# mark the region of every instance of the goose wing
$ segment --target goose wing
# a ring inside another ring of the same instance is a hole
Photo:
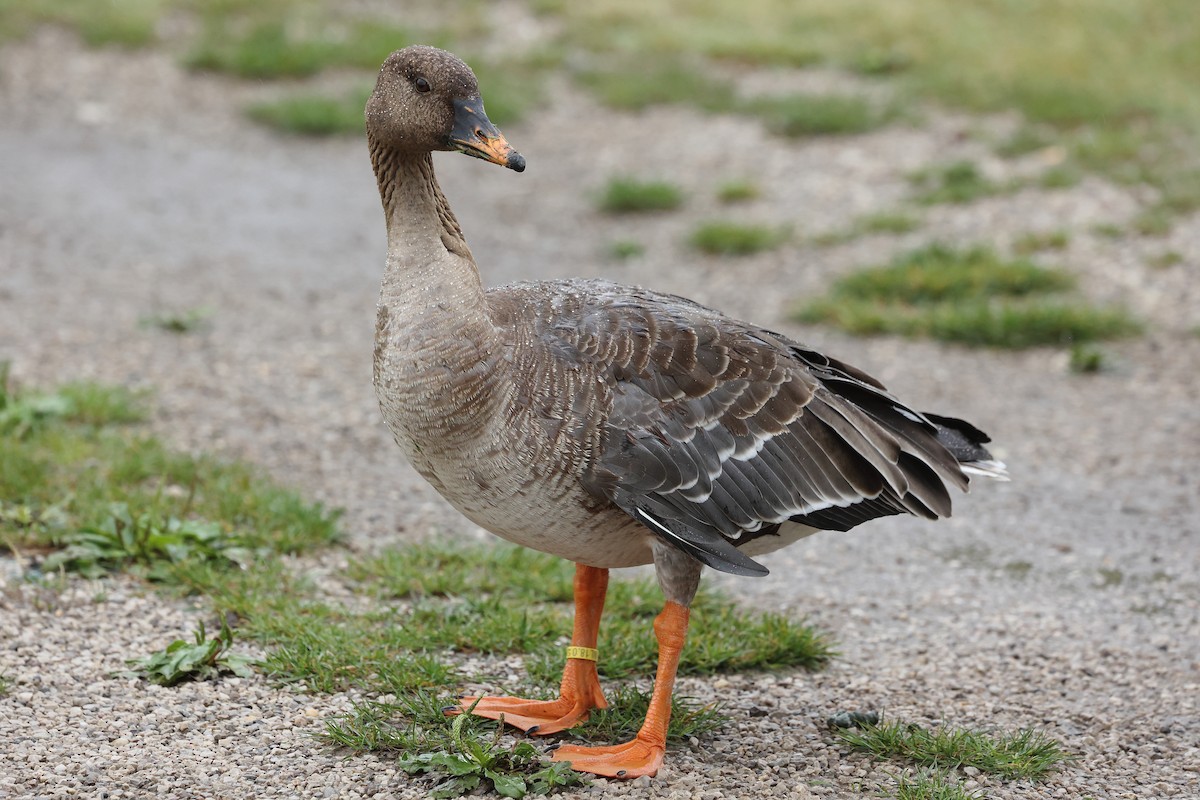
[[[681,298],[590,281],[586,291],[569,295],[587,298],[576,314],[561,314],[553,336],[598,370],[608,398],[598,447],[582,479],[589,492],[618,506],[663,539],[713,568],[737,574],[762,575],[768,571],[737,549],[757,537],[774,535],[786,521],[821,529],[847,530],[870,519],[902,512],[933,519],[950,514],[949,485],[965,490],[969,481],[940,431],[950,431],[959,450],[987,458],[979,443],[987,438],[970,426],[944,417],[939,424],[900,403],[877,381],[857,369],[807,349],[777,333],[726,318],[717,312]]]

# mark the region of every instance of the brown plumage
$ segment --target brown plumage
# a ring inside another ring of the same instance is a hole
[[[727,317],[683,298],[597,280],[520,283],[485,291],[459,225],[434,178],[431,150],[458,150],[521,171],[525,165],[486,117],[474,76],[462,61],[438,49],[412,46],[387,58],[366,111],[368,140],[389,230],[388,266],[381,290],[375,352],[375,381],[383,416],[418,471],[471,520],[509,540],[577,562],[576,653],[567,662],[561,699],[547,703],[484,697],[473,710],[544,734],[567,727],[604,702],[587,649],[594,646],[609,568],[654,562],[668,604],[656,624],[661,656],[654,705],[637,740],[612,748],[561,747],[555,754],[578,768],[609,775],[653,774],[661,761],[671,682],[702,565],[741,575],[767,574],[753,558],[822,529],[846,530],[878,516],[906,513],[933,519],[950,515],[949,487],[966,490],[970,473],[1002,477],[1003,469],[982,446],[988,438],[966,422],[912,411],[860,370],[816,353],[775,332]]]

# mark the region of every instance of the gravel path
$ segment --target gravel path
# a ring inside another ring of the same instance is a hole
[[[790,142],[770,138],[753,122],[670,109],[623,117],[601,111],[561,90],[545,110],[505,132],[531,166],[520,176],[452,155],[438,161],[439,174],[488,281],[594,274],[684,294],[781,329],[868,370],[917,406],[965,416],[991,433],[1015,480],[980,487],[942,524],[889,518],[844,535],[824,533],[768,558],[771,576],[758,582],[708,576],[749,603],[804,615],[835,634],[843,655],[825,672],[683,680],[683,693],[724,700],[735,721],[723,734],[671,754],[661,776],[628,784],[597,781],[581,795],[718,798],[873,796],[895,770],[832,746],[822,721],[837,710],[871,707],[903,720],[989,729],[1042,728],[1078,758],[1042,785],[974,778],[994,798],[1200,798],[1200,336],[1200,218],[1184,219],[1167,239],[1109,239],[1092,233],[1096,224],[1126,222],[1138,208],[1128,191],[1093,179],[1070,191],[1026,192],[928,211],[925,228],[902,237],[873,236],[821,251],[801,243],[737,262],[694,256],[679,243],[695,222],[721,214],[787,223],[804,235],[839,230],[857,215],[893,208],[905,194],[907,171],[952,157],[977,157],[998,174],[1040,167],[991,161],[972,129],[1001,130],[1013,121],[933,115],[926,125],[842,139]],[[311,496],[344,508],[352,548],[369,549],[420,536],[478,535],[408,469],[380,423],[369,380],[374,299],[384,251],[383,224],[363,143],[319,143],[275,137],[239,121],[237,105],[270,89],[184,75],[163,55],[82,51],[70,37],[48,33],[0,51],[0,354],[26,386],[85,379],[157,389],[156,430],[176,445],[250,459]],[[322,720],[347,710],[349,695],[312,696],[240,678],[164,689],[110,676],[129,653],[146,653],[190,630],[201,612],[124,578],[71,582],[61,594],[20,584],[14,560],[0,557],[0,671],[14,683],[0,702],[0,797],[225,798],[424,796],[386,757],[344,756],[310,736]],[[1092,377],[1071,376],[1059,352],[983,353],[919,342],[855,339],[786,322],[787,306],[845,271],[929,239],[1005,246],[1024,232],[1069,229],[1071,246],[1055,258],[1078,274],[1089,297],[1122,300],[1151,323],[1148,336],[1112,347],[1115,369]],[[615,172],[665,176],[685,185],[689,205],[679,214],[632,220],[598,217],[590,194]],[[137,326],[140,317],[199,306],[214,311],[204,332],[181,337]],[[762,183],[763,200],[729,211],[716,205],[715,186],[744,176]],[[630,237],[646,244],[646,256],[621,264],[604,260],[605,243]],[[1170,249],[1184,262],[1156,270],[1146,260]],[[334,569],[346,555],[335,552],[297,568]],[[774,86],[798,76],[751,76]]]

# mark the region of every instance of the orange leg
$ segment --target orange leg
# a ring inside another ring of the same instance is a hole
[[[648,713],[638,734],[632,741],[615,746],[593,747],[563,745],[554,752],[553,761],[570,761],[572,769],[604,776],[630,778],[646,775],[654,776],[662,763],[665,750],[667,729],[671,711],[671,697],[680,656],[686,638],[689,616],[689,608],[669,600],[653,625],[659,645],[659,659],[656,677]]]
[[[544,735],[565,730],[587,719],[591,709],[607,707],[598,679],[596,662],[588,659],[568,658],[563,673],[559,699],[551,701],[535,701],[510,697],[482,697],[471,711],[474,715],[494,719],[503,718],[504,722],[534,734]],[[608,584],[608,570],[577,564],[574,585],[576,609],[572,645],[592,649],[596,648],[600,623]],[[477,698],[467,697],[460,700],[461,710],[469,709]],[[461,713],[458,708],[448,713]]]

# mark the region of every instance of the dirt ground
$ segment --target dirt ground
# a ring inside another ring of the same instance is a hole
[[[961,206],[931,207],[917,232],[816,249],[806,240],[902,202],[912,169],[970,156],[998,177],[1038,170],[1038,156],[1001,163],[973,131],[1003,131],[1014,120],[929,113],[922,123],[852,137],[788,141],[769,136],[753,121],[670,108],[620,116],[557,86],[542,109],[504,132],[530,163],[522,176],[451,154],[436,160],[439,176],[489,284],[528,278],[600,276],[676,292],[779,329],[872,373],[916,407],[966,417],[992,435],[1013,482],[979,486],[940,524],[888,518],[845,534],[816,535],[766,559],[772,575],[760,580],[707,576],[746,602],[803,615],[835,635],[842,654],[827,671],[682,681],[683,693],[723,700],[735,723],[710,739],[669,753],[663,775],[629,785],[599,781],[578,793],[657,797],[874,796],[897,766],[873,764],[832,744],[822,721],[837,710],[873,708],[899,719],[985,729],[1040,728],[1077,757],[1042,785],[974,777],[991,798],[1200,798],[1200,336],[1200,218],[1182,219],[1165,239],[1103,237],[1094,226],[1128,222],[1139,198],[1097,178],[1065,191],[1026,190]],[[155,429],[175,445],[249,459],[310,496],[344,508],[351,547],[370,550],[413,537],[481,537],[408,468],[381,423],[369,379],[374,306],[385,246],[381,211],[363,141],[283,138],[241,120],[239,105],[275,89],[184,74],[164,54],[85,51],[66,34],[47,32],[0,51],[0,355],[23,386],[84,379],[156,390]],[[0,703],[0,797],[415,797],[424,795],[387,757],[348,757],[308,735],[353,699],[277,689],[257,678],[163,689],[109,676],[128,652],[148,652],[189,631],[199,612],[119,578],[100,588],[79,580],[50,610],[19,591],[0,592],[0,669],[14,684]],[[1078,275],[1089,298],[1122,302],[1148,322],[1147,335],[1109,347],[1113,368],[1091,377],[1071,374],[1061,351],[987,352],[889,338],[859,339],[787,321],[788,307],[845,272],[930,240],[1007,247],[1022,233],[1068,229],[1071,244],[1053,259]],[[783,249],[735,260],[698,256],[682,243],[692,225],[719,215],[790,225],[798,235]],[[688,201],[682,212],[644,218],[607,218],[595,212],[594,192],[615,173],[662,177],[683,185]],[[203,331],[183,337],[138,325],[145,315],[198,308],[213,312]],[[716,203],[715,187],[737,177],[762,185],[763,198],[731,210]],[[740,75],[746,86],[832,79],[817,72]],[[646,255],[620,263],[605,258],[606,244],[618,238],[642,241]],[[1183,263],[1156,269],[1147,260],[1171,249]],[[0,581],[14,587],[19,566],[5,556]],[[335,552],[305,569],[334,570],[345,556]]]

